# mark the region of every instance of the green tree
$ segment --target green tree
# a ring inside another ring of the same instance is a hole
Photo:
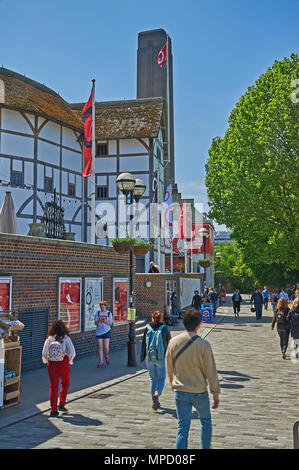
[[[278,266],[285,271],[295,271],[299,265],[299,138],[299,104],[294,91],[294,80],[299,78],[299,57],[293,54],[288,58],[275,62],[238,101],[229,118],[229,126],[223,138],[216,137],[211,144],[207,166],[206,183],[210,207],[210,216],[220,224],[224,224],[231,229],[232,238],[236,241],[248,266],[265,264]]]

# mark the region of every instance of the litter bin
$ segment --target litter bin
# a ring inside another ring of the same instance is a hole
[[[202,318],[202,322],[207,323],[212,323],[213,319],[213,308],[212,304],[206,303],[204,304],[202,304],[201,310]]]

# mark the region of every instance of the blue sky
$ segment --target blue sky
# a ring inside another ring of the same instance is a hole
[[[298,38],[299,0],[153,0],[149,1],[139,0],[90,0],[86,2],[79,0],[0,0],[0,65],[26,75],[48,86],[61,94],[64,99],[71,102],[87,100],[90,90],[90,79],[96,77],[96,101],[131,99],[136,97],[137,32],[163,27],[172,38],[174,67],[174,98],[176,181],[183,197],[193,197],[207,208],[206,192],[204,187],[205,167],[211,142],[216,135],[223,136],[227,127],[228,116],[239,98],[273,62],[298,51]]]

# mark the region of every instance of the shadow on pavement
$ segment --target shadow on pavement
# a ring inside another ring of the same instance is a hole
[[[248,375],[234,371],[226,371],[218,370],[218,375],[226,374],[231,376],[233,377],[222,377],[219,379],[220,385],[221,388],[232,389],[237,389],[244,388],[244,385],[234,383],[237,382],[247,382],[251,380],[252,379],[259,379],[256,377],[252,377]],[[221,383],[222,381],[227,382],[229,383]]]
[[[69,423],[75,426],[98,426],[103,424],[102,421],[96,419],[92,419],[82,415],[80,414],[69,413],[65,414],[62,414],[58,417],[61,419],[65,422]]]

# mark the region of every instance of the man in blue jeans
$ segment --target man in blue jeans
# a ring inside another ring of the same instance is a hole
[[[212,426],[209,397],[207,389],[207,381],[214,400],[212,408],[215,409],[219,406],[219,398],[220,388],[214,356],[209,342],[199,336],[197,333],[200,327],[202,317],[200,312],[194,309],[190,309],[183,314],[183,321],[186,331],[183,333],[174,337],[169,341],[166,356],[166,362],[167,374],[171,384],[172,389],[175,393],[175,402],[178,421],[178,426],[176,444],[177,449],[188,449],[188,436],[191,422],[192,406],[194,406],[198,412],[201,425],[201,449],[210,449],[212,430]]]

